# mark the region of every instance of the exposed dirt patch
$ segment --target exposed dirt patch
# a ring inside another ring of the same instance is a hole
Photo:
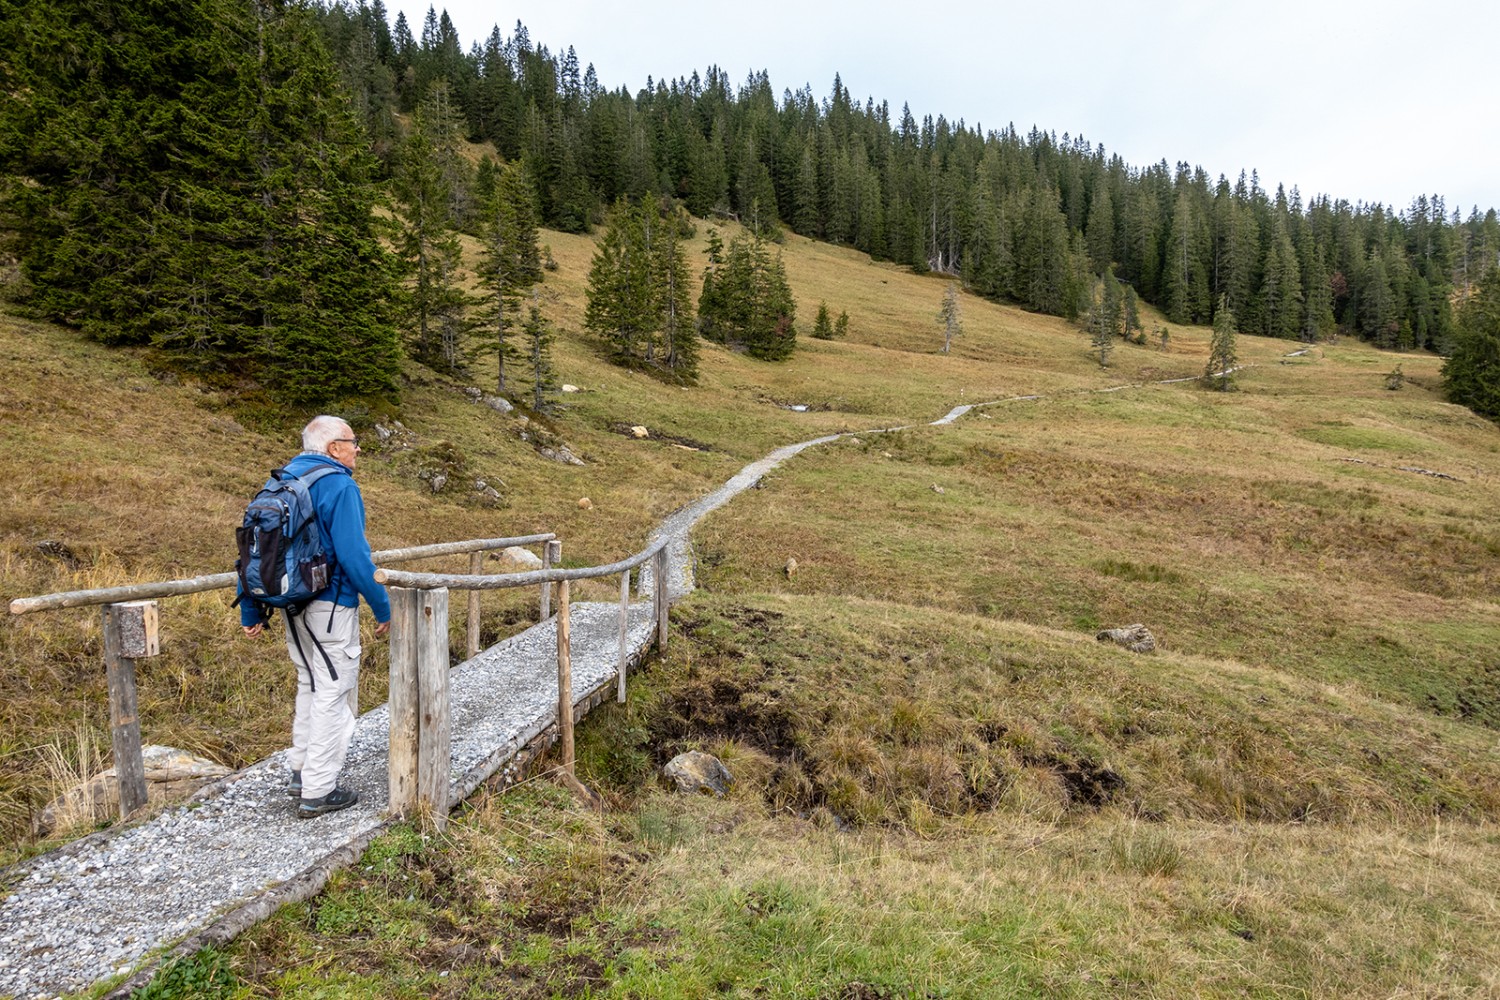
[[[647,427],[648,437],[639,440],[648,440],[672,444],[698,451],[714,451],[713,446],[701,441],[689,437],[673,434],[657,429]],[[635,438],[634,425],[622,422],[616,422],[609,425],[609,430],[626,437]]]

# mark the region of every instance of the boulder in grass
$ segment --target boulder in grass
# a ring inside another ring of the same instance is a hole
[[[722,797],[734,779],[722,762],[712,755],[696,750],[678,755],[664,766],[663,775],[673,781],[678,790],[686,794],[709,794]]]
[[[530,550],[519,546],[511,546],[500,551],[497,556],[499,573],[508,573],[525,572],[543,569],[543,560]]]
[[[148,745],[141,748],[149,805],[157,806],[183,800],[206,784],[231,773],[231,769],[183,750],[159,745]],[[116,768],[109,768],[57,797],[41,811],[34,824],[36,834],[41,836],[82,823],[94,824],[118,815],[120,798]]]
[[[1096,640],[1102,642],[1111,641],[1133,652],[1144,653],[1154,651],[1157,645],[1153,635],[1143,624],[1136,623],[1122,628],[1106,629],[1096,633]]]

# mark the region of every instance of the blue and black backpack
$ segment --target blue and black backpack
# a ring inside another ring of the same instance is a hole
[[[282,468],[274,470],[266,484],[248,505],[242,526],[235,531],[239,555],[236,566],[240,584],[240,600],[252,600],[263,607],[283,609],[295,615],[330,585],[331,564],[322,544],[310,488],[317,480],[340,470],[325,466],[299,477]]]

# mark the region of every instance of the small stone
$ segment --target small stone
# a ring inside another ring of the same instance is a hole
[[[485,395],[482,400],[483,403],[500,414],[509,414],[514,408],[512,404],[507,400],[501,397],[492,395]]]
[[[430,482],[431,489],[434,494],[439,493],[444,487],[449,479],[445,474],[437,473],[432,475]]]
[[[945,493],[945,489],[941,486],[935,483],[929,488],[935,493],[941,495]]]
[[[887,459],[893,458],[893,455],[887,451],[883,451],[882,456]]]
[[[561,387],[561,391],[564,393],[575,393],[583,391],[578,386],[565,383]]]
[[[584,510],[591,510],[594,506],[590,498],[584,497],[577,500],[577,508]]]

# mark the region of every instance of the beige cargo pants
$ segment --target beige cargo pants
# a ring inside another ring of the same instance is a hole
[[[288,619],[287,642],[289,654],[299,673],[289,763],[292,769],[302,771],[302,800],[322,798],[335,788],[355,730],[359,668],[361,653],[358,608],[340,607],[326,601],[314,601],[300,615]]]

